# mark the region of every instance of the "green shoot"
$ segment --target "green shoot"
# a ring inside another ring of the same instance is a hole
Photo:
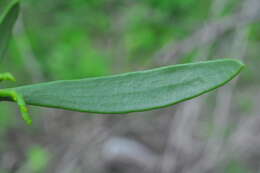
[[[9,89],[0,89],[0,97],[6,97],[11,99],[18,104],[20,110],[22,115],[22,117],[26,122],[29,126],[30,125],[32,124],[32,120],[28,112],[28,110],[25,102],[22,95],[21,95],[17,92],[13,90]],[[1,74],[0,75],[0,81],[5,81],[7,80],[12,81],[16,81],[12,74],[8,73],[3,73]]]

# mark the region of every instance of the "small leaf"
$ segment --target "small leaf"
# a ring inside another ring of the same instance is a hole
[[[105,77],[93,78],[78,80],[58,81],[19,87],[12,89],[22,94],[27,104],[40,106],[67,109],[77,111],[99,113],[125,113],[149,110],[163,107],[175,104],[195,97],[219,87],[223,85],[232,79],[240,72],[244,65],[238,61],[229,59],[222,60],[210,61],[178,65],[168,66],[145,71],[133,72]]]
[[[17,3],[7,4],[9,5],[5,7],[7,8],[3,8],[2,3],[7,2],[5,1],[1,1],[0,6],[1,6],[0,11],[0,59],[4,57],[11,35],[14,24],[18,16],[19,10],[19,4]],[[14,1],[9,1],[12,2],[16,2]]]

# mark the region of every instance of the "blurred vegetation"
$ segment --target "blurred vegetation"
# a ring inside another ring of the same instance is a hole
[[[106,75],[122,72],[144,69],[155,66],[153,57],[161,48],[170,43],[177,44],[182,40],[188,37],[210,19],[211,6],[214,1],[208,0],[127,0],[123,1],[109,0],[47,0],[43,1],[23,0],[20,16],[17,23],[7,56],[0,64],[1,72],[8,71],[12,72],[18,79],[17,84],[23,84],[62,79],[73,79]],[[260,48],[260,22],[250,26],[246,63],[247,67],[241,78],[239,87],[245,88],[249,82],[252,87],[259,84]],[[10,130],[16,128],[26,128],[16,113],[16,107],[9,103],[0,103],[0,111],[0,152],[4,152],[9,145],[7,138]],[[27,172],[38,173],[43,172],[48,164],[48,160],[52,157],[51,153],[42,147],[31,144],[29,148],[25,148],[26,158],[23,164]],[[250,94],[239,93],[236,100],[242,112],[252,112],[254,102]],[[241,4],[241,0],[229,0],[219,17],[227,16],[235,12]],[[236,161],[231,161],[223,172],[231,173],[248,172],[248,168],[242,166]],[[194,61],[200,54],[196,50],[183,57],[177,62],[187,62]],[[210,55],[216,56],[215,52],[220,47],[217,43],[210,48]],[[33,126],[36,130],[30,133],[36,136],[40,127],[36,120]],[[1,83],[1,87],[14,86],[10,83]],[[40,113],[42,109],[36,109],[35,115]],[[0,172],[8,172],[3,167]],[[44,119],[38,115],[35,119]]]

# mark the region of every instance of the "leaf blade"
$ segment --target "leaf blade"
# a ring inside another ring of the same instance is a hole
[[[14,5],[15,5],[20,1],[18,0],[1,0],[0,3],[0,23],[2,23],[2,21],[3,21],[5,17]]]
[[[13,27],[18,16],[19,10],[19,4],[16,2],[18,1],[10,1],[15,3],[10,4],[6,7],[8,7],[4,12],[0,13],[0,58],[1,60],[4,56],[6,52],[11,35]]]
[[[58,108],[84,112],[101,113],[126,113],[144,111],[160,108],[175,104],[195,97],[219,87],[223,85],[235,77],[241,70],[244,66],[240,62],[233,60],[226,59],[222,60],[195,63],[180,65],[168,66],[150,70],[136,72],[132,72],[123,74],[105,77],[85,79],[81,80],[60,81],[31,85],[12,89],[22,94],[27,104],[39,106]]]

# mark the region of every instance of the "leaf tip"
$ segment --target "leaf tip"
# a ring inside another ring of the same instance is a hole
[[[245,68],[245,64],[240,60],[229,58],[227,58],[223,60],[227,61],[234,66],[237,70],[237,74],[238,74]]]

